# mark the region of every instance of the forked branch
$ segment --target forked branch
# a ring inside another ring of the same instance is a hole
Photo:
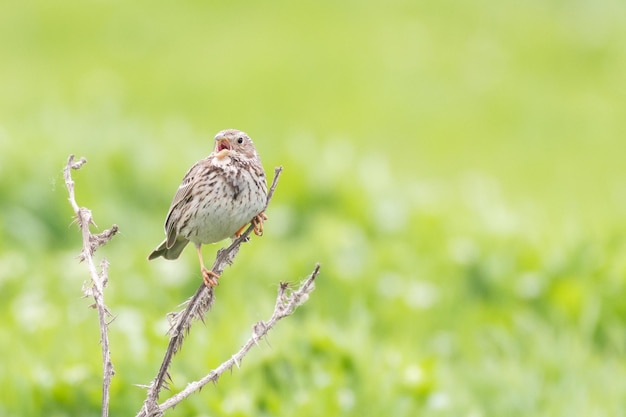
[[[200,380],[189,383],[185,389],[162,403],[158,403],[159,394],[169,376],[168,371],[174,355],[181,347],[185,336],[189,331],[194,319],[202,320],[214,301],[214,288],[208,288],[202,283],[192,298],[185,303],[186,307],[183,311],[169,315],[170,323],[170,341],[158,374],[148,388],[147,397],[141,409],[137,415],[147,417],[162,416],[165,410],[175,406],[208,383],[217,381],[225,371],[239,365],[250,349],[261,340],[278,321],[292,314],[298,306],[304,303],[314,288],[314,281],[319,273],[320,267],[318,263],[310,275],[293,291],[287,283],[280,283],[273,315],[266,321],[261,321],[255,324],[249,340],[229,359],[210,372]],[[99,273],[92,257],[96,250],[111,240],[118,231],[117,224],[98,234],[91,234],[90,226],[95,224],[90,210],[79,206],[75,199],[74,184],[70,171],[80,169],[86,162],[85,157],[75,161],[74,156],[70,154],[64,172],[64,177],[69,196],[69,201],[75,214],[75,221],[82,233],[83,243],[79,259],[87,263],[91,279],[90,284],[84,283],[83,290],[85,296],[94,298],[93,306],[98,312],[103,365],[102,404],[102,417],[109,417],[110,384],[114,372],[110,353],[108,335],[108,320],[111,316],[104,302],[104,292],[108,279],[108,262],[103,258]],[[232,264],[242,243],[248,240],[255,226],[251,224],[231,245],[218,251],[212,270],[219,276],[227,266]],[[268,194],[265,210],[273,196],[282,168],[275,168],[274,178]]]
[[[166,383],[169,368],[174,355],[180,348],[185,337],[194,319],[203,320],[206,313],[214,303],[214,288],[208,288],[202,283],[195,294],[185,303],[186,307],[182,312],[169,314],[170,324],[170,341],[157,376],[148,387],[148,393],[143,407],[137,416],[160,416],[165,409],[158,405],[158,397],[161,390]],[[226,248],[219,250],[211,270],[219,276],[227,265],[231,265],[242,243],[248,240],[250,235],[254,228],[252,223],[245,231]],[[267,209],[275,190],[283,167],[277,167],[274,173],[274,178],[270,187],[266,204],[263,211]]]
[[[78,170],[87,162],[84,157],[74,162],[74,155],[70,155],[64,170],[64,179],[69,195],[69,201],[75,214],[75,221],[82,233],[83,246],[79,257],[80,261],[86,261],[91,279],[91,283],[83,285],[83,292],[86,297],[91,297],[95,300],[93,306],[98,312],[100,331],[100,341],[102,353],[103,367],[102,402],[102,416],[107,417],[109,413],[109,402],[111,379],[115,372],[111,361],[108,336],[108,319],[111,315],[105,304],[104,292],[108,279],[108,262],[104,258],[100,264],[100,272],[97,271],[93,258],[95,251],[101,246],[111,240],[118,230],[118,226],[114,225],[103,232],[95,235],[90,232],[90,226],[95,224],[90,210],[79,206],[75,200],[74,183],[71,176],[71,169]]]
[[[222,374],[235,366],[239,368],[244,356],[265,337],[278,321],[292,314],[296,308],[308,300],[309,294],[315,289],[314,282],[319,273],[320,266],[318,263],[311,274],[302,282],[296,290],[291,290],[288,283],[280,282],[276,302],[272,316],[266,321],[259,321],[253,327],[251,336],[241,349],[228,359],[201,379],[188,384],[185,389],[160,404],[153,403],[149,405],[145,403],[143,408],[136,416],[141,417],[151,417],[162,416],[164,411],[175,406],[203,387],[210,382],[217,383]]]

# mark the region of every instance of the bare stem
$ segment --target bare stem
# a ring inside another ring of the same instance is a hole
[[[104,297],[104,292],[108,279],[108,263],[104,258],[100,265],[100,274],[97,270],[93,258],[94,252],[101,246],[107,243],[118,232],[118,226],[114,225],[100,234],[92,235],[89,229],[90,225],[95,225],[90,210],[83,207],[79,207],[75,199],[74,184],[71,175],[71,169],[79,169],[87,162],[84,157],[75,162],[74,155],[70,155],[64,170],[64,177],[69,196],[69,201],[75,214],[75,221],[82,233],[83,247],[79,257],[81,261],[86,261],[91,279],[91,285],[83,285],[83,293],[88,297],[93,297],[94,301],[93,307],[97,309],[100,329],[100,339],[103,363],[102,408],[102,417],[109,417],[109,397],[111,381],[114,371],[110,356],[107,318],[111,316],[105,304]]]
[[[269,320],[256,323],[250,338],[239,351],[200,380],[188,384],[184,390],[158,405],[158,395],[169,377],[168,370],[174,355],[182,345],[184,337],[189,331],[194,318],[202,320],[214,301],[214,289],[201,285],[191,299],[187,300],[185,309],[180,312],[168,315],[171,327],[169,331],[170,341],[158,374],[149,387],[147,397],[137,416],[153,417],[163,415],[164,411],[175,406],[208,383],[217,381],[226,370],[231,370],[235,364],[238,368],[242,360],[252,347],[260,341],[279,320],[292,314],[298,306],[304,303],[314,288],[314,281],[319,273],[320,265],[318,264],[308,278],[303,281],[297,290],[292,291],[287,283],[280,284],[273,314]],[[83,285],[83,294],[94,299],[93,308],[98,310],[103,367],[102,402],[102,417],[109,417],[110,386],[114,371],[111,359],[108,336],[108,320],[111,316],[104,300],[104,290],[108,281],[108,262],[103,258],[98,272],[93,257],[96,250],[111,240],[118,231],[117,224],[99,234],[91,234],[90,226],[95,224],[90,210],[78,205],[75,198],[74,182],[71,176],[71,169],[79,169],[87,162],[85,158],[74,161],[74,155],[70,155],[64,170],[64,177],[69,196],[69,201],[75,214],[75,221],[81,231],[83,242],[81,253],[79,257],[80,261],[86,261],[91,279],[91,283]],[[242,243],[249,240],[249,236],[255,227],[252,223],[245,231],[226,248],[218,251],[212,270],[218,275],[222,273],[226,266],[232,264]],[[274,193],[282,168],[275,169],[273,182],[269,190],[265,211]]]
[[[196,292],[186,303],[186,308],[181,312],[170,314],[169,317],[171,326],[169,331],[170,337],[169,344],[157,375],[148,388],[148,394],[141,411],[138,415],[143,416],[156,416],[162,414],[158,405],[158,396],[168,377],[168,370],[174,355],[180,348],[186,335],[189,331],[193,320],[198,319],[203,320],[204,316],[214,302],[214,289],[201,284]],[[240,248],[241,244],[249,239],[248,237],[255,227],[252,223],[245,231],[226,248],[219,250],[211,270],[219,276],[227,265],[231,265]],[[276,167],[274,173],[274,178],[268,193],[266,204],[263,211],[267,209],[275,190],[283,167]]]
[[[308,300],[308,295],[314,290],[314,281],[319,273],[320,266],[318,263],[312,273],[302,282],[297,290],[290,292],[288,284],[284,283],[280,283],[274,311],[270,319],[264,322],[260,321],[255,324],[251,335],[247,342],[242,346],[240,350],[229,359],[210,372],[204,377],[197,381],[189,383],[185,389],[167,400],[158,406],[160,412],[175,406],[210,382],[217,383],[220,377],[225,371],[230,370],[235,366],[239,367],[244,357],[254,345],[258,345],[259,341],[268,334],[269,330],[280,320],[292,314],[297,307]]]

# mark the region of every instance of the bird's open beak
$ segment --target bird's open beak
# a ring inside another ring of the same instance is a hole
[[[221,159],[228,155],[231,149],[231,147],[230,142],[226,139],[217,139],[216,142],[216,158]]]

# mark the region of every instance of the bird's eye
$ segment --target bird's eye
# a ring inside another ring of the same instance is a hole
[[[244,140],[244,139],[243,137],[239,137],[237,140],[238,144],[242,144]]]

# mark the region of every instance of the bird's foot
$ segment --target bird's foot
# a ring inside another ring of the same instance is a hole
[[[214,272],[203,267],[201,270],[204,283],[206,287],[211,288],[215,287],[219,285],[218,281],[219,277],[219,275]]]
[[[252,223],[254,226],[254,233],[258,236],[262,236],[263,234],[263,222],[268,219],[267,215],[263,212],[262,212],[256,216],[252,219]]]

